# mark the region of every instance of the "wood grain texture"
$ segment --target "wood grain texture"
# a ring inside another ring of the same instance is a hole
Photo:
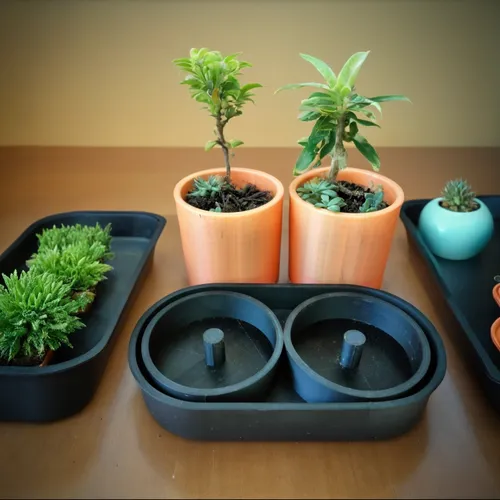
[[[104,209],[153,211],[169,219],[157,247],[154,265],[137,298],[129,310],[101,384],[92,402],[79,414],[64,421],[43,425],[0,423],[0,496],[4,498],[421,498],[500,498],[500,420],[485,401],[469,367],[458,352],[455,340],[457,324],[449,313],[420,257],[409,246],[404,229],[399,221],[383,288],[413,303],[430,318],[442,335],[448,355],[448,371],[442,384],[432,396],[423,419],[412,432],[395,440],[373,443],[202,443],[186,441],[161,429],[149,414],[127,364],[129,334],[142,313],[160,297],[187,285],[172,194],[174,183],[187,173],[220,165],[219,155],[188,149],[148,149],[0,148],[0,170],[2,174],[2,195],[0,199],[0,251],[4,250],[30,223],[46,215],[62,211]],[[409,198],[436,196],[446,179],[465,175],[480,194],[498,193],[500,186],[500,149],[381,149],[382,172],[400,183]],[[288,185],[297,149],[242,149],[237,156],[235,165],[265,169]],[[285,279],[287,267],[287,220],[285,216],[282,249],[281,277]],[[360,157],[352,153],[353,166],[365,166]]]

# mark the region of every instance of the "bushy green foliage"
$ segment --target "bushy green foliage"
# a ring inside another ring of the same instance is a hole
[[[10,276],[3,275],[5,285],[0,285],[0,359],[10,361],[18,356],[31,358],[42,357],[49,350],[55,350],[64,345],[71,346],[68,336],[85,325],[75,315],[85,304],[85,298],[72,300],[70,296],[71,288],[68,284],[63,283],[57,276],[49,273],[40,273],[22,271],[19,275],[15,270]]]
[[[241,69],[252,67],[249,62],[237,60],[240,53],[224,56],[218,51],[211,51],[206,48],[197,49],[193,47],[188,58],[180,58],[173,61],[175,65],[188,74],[181,83],[188,86],[192,97],[198,102],[204,104],[203,109],[207,109],[216,122],[214,132],[216,139],[207,142],[205,147],[207,151],[218,145],[222,150],[224,155],[227,179],[230,179],[230,168],[229,151],[234,149],[243,144],[241,140],[226,140],[224,133],[225,126],[233,118],[242,114],[243,106],[249,102],[253,102],[253,89],[261,87],[260,83],[250,83],[242,86],[238,79],[242,73]]]
[[[301,102],[299,120],[306,122],[315,122],[311,134],[306,138],[298,141],[303,148],[294,168],[293,175],[298,175],[306,171],[320,166],[322,159],[329,155],[331,156],[331,166],[328,177],[331,182],[335,181],[339,171],[347,167],[347,152],[343,142],[352,142],[361,153],[377,172],[380,167],[380,159],[374,148],[359,132],[359,126],[379,127],[374,113],[368,109],[370,106],[381,112],[380,102],[410,100],[403,95],[388,95],[372,97],[363,97],[356,92],[355,83],[360,70],[370,51],[368,51],[354,53],[346,62],[337,76],[327,63],[311,55],[300,54],[303,59],[312,64],[324,79],[324,83],[311,82],[285,85],[276,91],[312,87],[317,89]]]
[[[476,194],[473,192],[471,187],[466,180],[461,179],[457,179],[447,182],[442,192],[443,201],[442,202],[442,206],[450,211],[459,212],[470,212],[475,210],[479,207],[475,200]]]
[[[49,229],[45,229],[37,235],[39,242],[38,252],[41,253],[48,249],[51,250],[57,248],[62,249],[70,245],[77,244],[83,242],[89,244],[98,243],[103,246],[104,252],[100,258],[110,260],[114,255],[110,252],[111,238],[111,223],[102,228],[98,222],[94,226],[90,226],[78,224],[65,226],[64,224],[58,227],[54,226]]]
[[[36,254],[27,264],[34,272],[49,273],[55,276],[64,283],[70,286],[72,291],[85,291],[93,288],[100,282],[106,279],[105,274],[110,271],[113,267],[100,261],[106,253],[106,249],[101,243],[95,242],[89,245],[85,240],[80,242],[68,245],[62,249],[58,248],[48,249],[41,253]]]

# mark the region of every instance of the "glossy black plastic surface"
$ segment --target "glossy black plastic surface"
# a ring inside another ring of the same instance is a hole
[[[238,401],[253,400],[264,397],[272,380],[283,349],[283,334],[279,320],[266,305],[249,296],[233,292],[221,291],[211,291],[189,295],[165,306],[150,321],[142,338],[141,352],[144,365],[155,386],[176,398],[192,401]],[[224,362],[218,367],[209,368],[206,363],[204,335],[217,327],[225,344]]]
[[[409,303],[395,296],[382,291],[347,285],[297,285],[211,284],[186,288],[175,292],[160,300],[144,313],[133,331],[129,346],[129,364],[142,392],[147,407],[160,426],[175,434],[189,439],[229,441],[239,440],[256,441],[328,441],[385,439],[400,435],[411,429],[419,420],[431,395],[443,380],[446,369],[446,355],[441,338],[429,320]],[[428,340],[431,350],[431,363],[426,376],[410,395],[390,401],[333,403],[306,403],[294,391],[286,356],[282,355],[273,387],[264,400],[251,402],[192,402],[176,399],[155,388],[143,364],[140,351],[141,340],[148,323],[157,312],[168,304],[193,293],[219,290],[233,291],[248,295],[264,303],[274,311],[283,326],[291,311],[298,305],[311,297],[330,292],[357,292],[361,290],[366,294],[386,300],[400,308],[408,314],[420,325]]]
[[[500,274],[500,196],[480,196],[479,199],[485,203],[492,213],[495,223],[493,236],[487,247],[478,255],[466,261],[454,261],[443,259],[432,254],[422,238],[418,228],[419,216],[428,199],[412,200],[404,203],[401,212],[401,218],[411,240],[429,268],[447,303],[461,328],[457,329],[457,338],[464,354],[477,369],[476,373],[486,395],[494,407],[500,412],[500,353],[491,341],[490,334],[491,325],[498,316],[498,307],[492,296],[492,290],[495,284],[494,276]]]
[[[50,364],[44,367],[0,366],[0,420],[41,422],[57,420],[75,414],[89,403],[101,379],[111,351],[114,337],[120,330],[120,324],[138,283],[152,261],[155,246],[166,223],[165,218],[155,214],[139,212],[72,212],[53,215],[37,221],[25,230],[21,235],[0,257],[0,273],[9,274],[16,269],[25,269],[25,262],[37,249],[37,235],[42,229],[61,224],[112,224],[112,251],[116,254],[111,266],[115,267],[108,275],[108,279],[98,285],[96,299],[90,311],[82,318],[87,327],[74,333],[71,338],[73,348],[61,348],[55,352]]]
[[[389,400],[401,397],[411,392],[425,376],[429,368],[431,355],[428,341],[422,329],[408,314],[389,302],[362,292],[334,292],[313,297],[297,306],[288,317],[284,330],[284,339],[295,390],[304,400],[310,403]],[[367,334],[363,352],[356,367],[347,370],[341,363],[344,334],[355,327]]]

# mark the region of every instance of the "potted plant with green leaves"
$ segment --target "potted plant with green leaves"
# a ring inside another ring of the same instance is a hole
[[[207,143],[205,149],[221,148],[224,167],[198,171],[183,178],[173,189],[179,223],[181,239],[188,280],[191,285],[212,282],[240,282],[271,283],[278,281],[281,238],[283,187],[278,179],[260,170],[232,167],[231,162],[235,149],[244,143],[240,140],[227,138],[227,127],[229,122],[243,113],[244,105],[252,101],[253,90],[262,86],[257,83],[241,84],[240,79],[242,70],[251,66],[248,62],[239,60],[239,54],[222,55],[219,51],[192,48],[188,57],[174,60],[175,65],[188,74],[181,83],[188,86],[193,99],[204,107],[214,120],[214,138]]]
[[[33,256],[31,260],[27,262],[29,268],[38,273],[49,273],[55,276],[65,284],[69,285],[71,289],[72,299],[81,298],[85,303],[84,307],[77,313],[82,314],[88,312],[96,296],[96,288],[99,283],[107,279],[106,274],[114,268],[108,264],[103,262],[104,257],[108,252],[107,248],[96,240],[90,244],[85,240],[62,247],[47,248]]]
[[[16,270],[9,276],[3,275],[4,285],[0,285],[0,364],[15,366],[43,366],[48,364],[52,353],[64,345],[71,347],[69,338],[72,333],[84,326],[82,322],[76,315],[86,302],[84,297],[71,298],[71,287],[52,274],[34,272],[30,271],[22,271],[19,275]]]
[[[455,179],[447,182],[444,187],[440,196],[428,202],[423,208],[419,218],[419,229],[423,239],[428,246],[432,253],[442,258],[450,260],[464,260],[472,258],[482,252],[493,236],[494,226],[493,216],[488,208],[476,195],[467,181],[462,179]]]
[[[359,72],[368,55],[368,51],[354,53],[345,63],[337,76],[327,63],[311,55],[301,54],[302,58],[313,65],[323,78],[324,82],[311,82],[285,85],[276,91],[311,87],[316,90],[301,102],[299,120],[314,123],[310,136],[298,141],[302,148],[293,171],[297,178],[290,184],[289,243],[289,278],[292,283],[348,283],[380,288],[404,196],[402,188],[392,180],[378,173],[381,163],[376,150],[359,131],[363,127],[380,127],[372,108],[381,113],[380,103],[388,101],[409,101],[407,97],[400,95],[365,97],[358,93],[355,86]],[[349,167],[347,144],[353,144],[370,163],[372,170]],[[322,161],[330,156],[330,166],[322,168]]]

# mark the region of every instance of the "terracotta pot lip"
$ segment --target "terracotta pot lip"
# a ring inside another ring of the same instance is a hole
[[[492,291],[493,296],[499,307],[500,307],[500,283],[499,283],[493,287],[493,293]]]
[[[404,201],[404,191],[396,182],[389,178],[372,171],[358,168],[349,167],[344,170],[347,174],[351,172],[361,172],[366,175],[367,174],[372,177],[374,181],[379,180],[383,180],[386,184],[390,184],[396,195],[394,202],[388,207],[375,212],[365,213],[336,213],[325,210],[318,209],[311,204],[301,198],[295,190],[308,179],[320,175],[329,171],[329,167],[323,167],[312,170],[297,177],[289,186],[289,194],[291,199],[308,207],[307,209],[315,211],[319,216],[332,217],[355,218],[368,218],[377,217],[383,214],[387,214],[400,208]]]
[[[497,349],[500,351],[500,317],[492,324],[491,329],[491,339]]]
[[[441,209],[447,212],[448,213],[452,214],[452,216],[458,216],[462,217],[467,216],[473,216],[473,214],[477,213],[481,210],[486,208],[486,205],[480,200],[476,198],[474,198],[474,202],[478,203],[479,207],[478,209],[471,212],[455,212],[451,210],[449,210],[444,207],[443,207],[438,203],[444,199],[443,197],[438,197],[433,199],[428,203],[433,203],[437,205]]]
[[[220,167],[218,168],[208,169],[195,172],[181,179],[175,186],[173,191],[173,195],[176,202],[182,204],[185,209],[195,214],[202,214],[206,217],[222,218],[235,217],[250,217],[255,214],[265,211],[280,203],[284,196],[284,188],[282,183],[275,177],[261,170],[237,167],[231,169],[232,172],[255,174],[270,181],[274,184],[276,193],[270,202],[257,208],[242,212],[232,212],[228,213],[212,212],[196,208],[187,203],[181,195],[181,190],[187,183],[191,182],[197,177],[221,174],[225,174],[225,168]]]

